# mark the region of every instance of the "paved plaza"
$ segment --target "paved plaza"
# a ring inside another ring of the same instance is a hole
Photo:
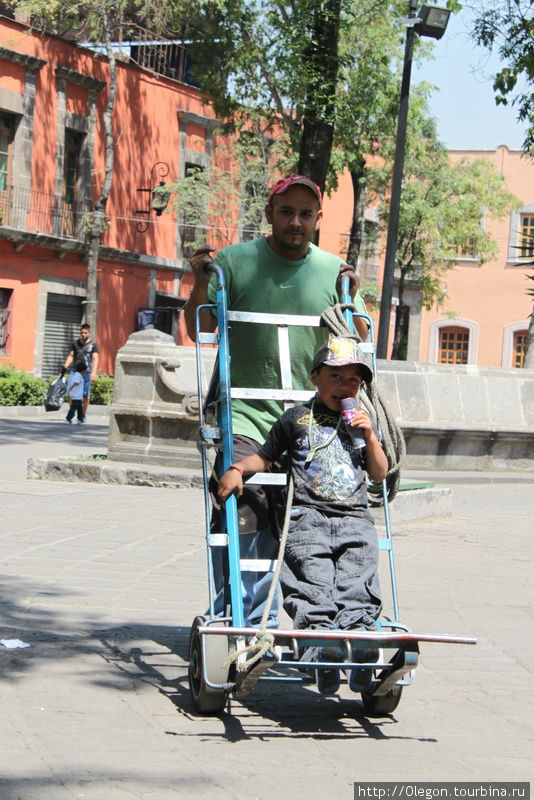
[[[233,799],[353,800],[353,781],[530,781],[534,740],[532,592],[533,479],[527,475],[439,476],[438,484],[454,488],[454,512],[451,517],[401,524],[394,532],[401,619],[418,632],[476,635],[477,646],[423,644],[415,684],[407,687],[395,714],[379,720],[364,717],[359,697],[343,686],[337,698],[323,697],[311,686],[261,684],[246,698],[234,700],[220,717],[202,718],[194,714],[187,687],[187,645],[190,623],[207,605],[202,491],[26,480],[26,458],[87,455],[107,452],[106,421],[90,415],[90,425],[72,427],[50,418],[0,419],[1,640],[19,639],[30,647],[11,649],[1,646],[0,800],[102,800]]]

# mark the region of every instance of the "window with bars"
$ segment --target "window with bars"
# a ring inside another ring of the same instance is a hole
[[[458,245],[457,252],[458,258],[463,259],[476,259],[476,245],[473,239],[467,239],[462,245]]]
[[[469,336],[469,330],[458,326],[448,326],[440,329],[440,333],[438,357],[438,363],[449,364],[468,364]]]
[[[530,257],[534,256],[534,214],[521,214],[520,219],[519,255],[521,257]]]
[[[0,291],[0,356],[5,356],[9,354],[7,344],[8,341],[10,306],[13,290],[1,288]]]
[[[0,224],[8,224],[9,196],[11,176],[12,158],[13,132],[14,128],[12,115],[0,111]]]
[[[199,226],[199,208],[193,208],[189,213],[186,205],[180,212],[180,231],[182,251],[183,258],[190,258],[193,254],[202,238],[202,226]],[[204,172],[204,168],[200,165],[192,163],[185,163],[185,178],[191,177],[193,180],[200,179],[200,175]]]
[[[71,237],[76,235],[76,217],[79,179],[80,175],[80,156],[82,141],[82,136],[76,132],[68,129],[65,132],[65,147],[63,181],[63,202],[64,206],[62,218],[62,235]]]
[[[523,367],[527,334],[527,330],[514,331],[513,344],[512,363],[512,367],[517,368],[521,368]]]

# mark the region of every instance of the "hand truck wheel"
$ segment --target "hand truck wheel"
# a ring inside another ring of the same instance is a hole
[[[400,701],[402,693],[402,686],[397,684],[392,687],[385,695],[374,695],[369,691],[361,691],[361,697],[366,715],[373,716],[383,716],[392,713],[397,707]]]
[[[223,689],[214,688],[206,684],[204,668],[205,664],[201,638],[197,628],[205,624],[205,617],[198,616],[194,619],[191,629],[189,645],[189,656],[188,677],[193,706],[199,714],[209,715],[219,713],[225,708],[229,694]],[[207,671],[210,678],[213,673],[217,676],[217,682],[226,682],[228,678],[228,668],[223,669],[222,664],[228,654],[226,637],[213,636],[212,640],[219,639],[226,649],[226,656],[220,645],[215,647],[205,646]]]

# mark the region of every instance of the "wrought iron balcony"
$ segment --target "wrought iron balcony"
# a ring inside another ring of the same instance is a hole
[[[5,189],[0,189],[0,226],[27,232],[79,240],[84,240],[86,233],[83,223],[84,216],[90,209],[67,203],[64,197],[15,186],[9,186]]]

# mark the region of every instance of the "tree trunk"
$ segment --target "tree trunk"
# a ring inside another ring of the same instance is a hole
[[[299,155],[298,172],[312,178],[324,192],[333,139],[336,91],[339,68],[339,55],[338,48],[341,0],[325,0],[324,4],[316,4],[312,21],[310,42],[305,50],[303,67],[307,75],[306,101]]]
[[[530,320],[525,345],[525,353],[524,357],[523,368],[528,369],[534,369],[534,309],[530,316]]]
[[[96,203],[89,235],[89,240],[87,261],[86,302],[85,320],[89,325],[95,337],[96,333],[98,302],[97,273],[101,239],[104,229],[106,205],[111,191],[114,154],[114,143],[112,127],[112,119],[116,94],[116,60],[111,45],[111,31],[108,18],[104,11],[104,27],[106,39],[106,45],[109,62],[110,75],[108,101],[103,117],[105,136],[105,162],[104,179],[99,197]]]
[[[347,253],[346,259],[347,263],[357,267],[364,231],[364,215],[366,200],[366,188],[362,180],[364,173],[365,161],[362,159],[356,168],[350,170],[353,190],[353,213]]]
[[[390,359],[393,360],[398,360],[401,356],[401,351],[404,333],[405,333],[405,314],[404,309],[406,308],[403,303],[404,282],[405,278],[405,272],[401,267],[398,289],[398,305],[396,309],[395,324],[394,337]]]

